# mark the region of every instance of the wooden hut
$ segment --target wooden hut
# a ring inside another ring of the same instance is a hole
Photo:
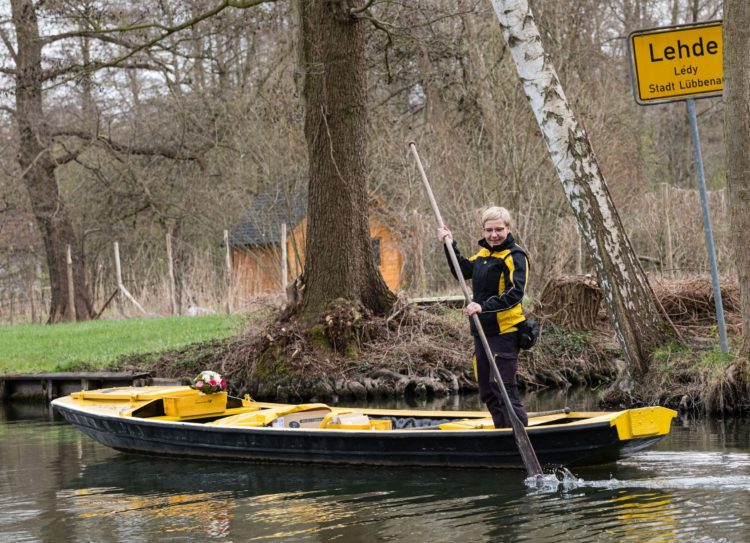
[[[235,296],[244,299],[263,294],[282,293],[287,283],[299,275],[305,265],[306,197],[302,195],[286,195],[280,192],[261,194],[254,199],[248,211],[246,220],[232,229],[229,234],[229,242],[232,260],[232,280]],[[382,207],[377,199],[370,202],[370,237],[375,259],[385,282],[390,289],[395,291],[400,287],[402,278],[403,254],[399,239],[388,225],[382,213]]]

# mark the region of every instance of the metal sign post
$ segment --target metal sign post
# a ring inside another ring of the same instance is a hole
[[[708,200],[694,99],[721,96],[723,89],[723,49],[721,20],[706,23],[683,25],[631,32],[628,40],[631,62],[631,71],[635,100],[640,106],[685,100],[689,119],[703,219],[705,236],[715,302],[716,314],[721,349],[725,353],[729,351],[715,248],[708,204]]]
[[[729,349],[723,307],[716,254],[708,203],[708,199],[698,129],[696,112],[694,99],[690,98],[686,101],[695,160],[695,164],[698,181],[707,250],[711,272],[712,284],[714,295],[717,322],[722,352],[727,353]]]

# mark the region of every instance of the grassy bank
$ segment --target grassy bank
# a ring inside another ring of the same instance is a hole
[[[188,344],[227,337],[239,331],[244,321],[242,316],[210,315],[198,317],[176,317],[71,323],[52,325],[20,325],[0,327],[0,373],[12,373],[66,371],[73,366],[84,364],[93,369],[102,369],[122,355],[175,350]]]

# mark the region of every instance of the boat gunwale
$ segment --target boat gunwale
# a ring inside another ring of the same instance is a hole
[[[513,434],[511,428],[442,429],[412,428],[385,430],[310,428],[283,428],[268,426],[245,426],[213,425],[199,422],[187,421],[163,420],[146,417],[136,417],[124,416],[119,413],[108,413],[96,409],[96,405],[86,407],[75,402],[81,402],[68,395],[51,401],[51,405],[60,410],[66,409],[92,416],[132,424],[160,427],[187,427],[204,431],[212,431],[239,433],[267,432],[283,434],[304,435],[329,435],[382,437],[387,436],[437,435],[461,437],[468,436]],[[526,427],[527,432],[531,435],[556,432],[582,430],[603,426],[612,426],[615,418],[628,410],[610,412],[602,412],[596,417],[583,418],[562,424],[554,424]],[[407,410],[381,410],[380,416],[397,413],[415,413]],[[444,411],[422,411],[422,413],[431,413],[437,418],[437,413],[452,413]],[[592,413],[572,411],[569,415]],[[127,405],[123,402],[123,408]]]

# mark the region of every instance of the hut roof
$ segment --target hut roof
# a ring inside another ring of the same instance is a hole
[[[229,243],[231,247],[254,246],[280,243],[281,235],[281,224],[286,223],[289,229],[293,228],[305,217],[307,205],[307,197],[303,192],[287,193],[278,186],[255,197],[249,206],[245,221],[232,228],[229,234]]]

